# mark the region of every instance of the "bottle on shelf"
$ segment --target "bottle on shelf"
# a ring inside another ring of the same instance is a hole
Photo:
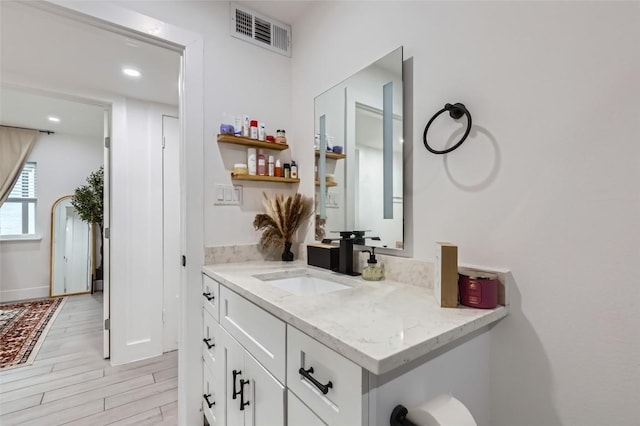
[[[258,139],[258,124],[257,120],[251,120],[250,123],[250,137],[253,139]]]
[[[295,161],[292,161],[290,168],[290,177],[293,178],[297,178],[298,176],[298,168]]]
[[[275,176],[275,170],[274,157],[271,155],[269,155],[268,158],[268,176],[272,176],[271,177]]]
[[[244,115],[243,118],[242,136],[247,137],[251,136],[250,135],[250,119],[248,115]]]
[[[291,171],[290,164],[288,163],[284,163],[283,170],[285,179],[286,178],[290,178],[291,176]]]
[[[257,173],[257,153],[256,148],[248,148],[247,151],[247,155],[248,173],[250,175],[256,175]]]
[[[266,174],[266,166],[264,153],[265,152],[261,149],[258,150],[257,159],[257,174],[261,176],[265,176]]]
[[[277,159],[275,165],[275,176],[278,177],[283,177],[283,171],[281,165],[281,163],[279,159]]]

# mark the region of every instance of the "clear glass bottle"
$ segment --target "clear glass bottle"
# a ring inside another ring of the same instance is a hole
[[[371,246],[371,250],[363,250],[369,253],[369,258],[367,261],[367,265],[362,271],[362,279],[370,281],[380,281],[385,279],[385,273],[383,265],[378,263],[374,252],[375,248]]]

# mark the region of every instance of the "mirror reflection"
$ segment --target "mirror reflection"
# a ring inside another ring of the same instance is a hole
[[[404,249],[403,170],[403,121],[402,46],[322,94],[315,98],[316,202],[316,239],[338,237],[333,232],[348,230],[367,230],[367,236],[381,237],[373,245],[394,249]]]
[[[90,225],[81,220],[76,210],[71,204],[72,196],[65,196],[55,202],[52,208],[51,239],[51,273],[50,292],[51,296],[85,293],[90,292],[92,280],[91,239],[91,229]]]

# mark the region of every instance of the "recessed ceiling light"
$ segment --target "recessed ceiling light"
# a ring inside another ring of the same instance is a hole
[[[49,121],[56,122],[60,122],[60,118],[53,116],[49,116],[48,119]]]
[[[140,77],[141,75],[140,71],[137,70],[132,68],[123,68],[122,71],[125,75],[133,77]]]

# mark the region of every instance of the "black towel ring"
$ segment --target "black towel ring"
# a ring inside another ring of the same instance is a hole
[[[470,132],[472,124],[472,119],[470,113],[462,103],[451,104],[447,103],[444,108],[439,111],[430,119],[425,128],[423,135],[424,144],[427,150],[435,154],[446,154],[458,148],[466,139]],[[459,119],[464,115],[466,115],[468,121],[466,130],[460,141],[448,149],[442,150],[436,150],[430,147],[427,140],[427,133],[430,126],[437,117],[445,111],[449,111],[449,115],[455,120]]]

